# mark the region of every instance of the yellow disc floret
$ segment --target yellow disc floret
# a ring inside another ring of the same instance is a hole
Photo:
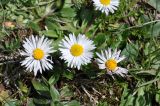
[[[114,59],[110,59],[106,61],[105,64],[106,68],[109,70],[114,71],[115,70],[117,66],[117,63]]]
[[[100,0],[101,4],[105,5],[109,5],[111,1],[112,0]]]
[[[41,60],[44,56],[44,51],[38,48],[37,48],[33,51],[33,55],[34,59],[39,60]]]
[[[73,46],[72,44],[70,51],[73,56],[78,56],[82,55],[82,54],[84,50],[83,46],[78,44],[74,44]]]

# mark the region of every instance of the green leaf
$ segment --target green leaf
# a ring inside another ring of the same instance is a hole
[[[157,73],[155,72],[157,71],[152,69],[150,70],[137,71],[136,74],[143,75],[156,75]]]
[[[90,9],[82,8],[81,13],[80,11],[80,16],[81,20],[83,20],[84,22],[84,20],[88,22],[89,22],[93,19],[93,15],[91,10]]]
[[[124,90],[121,97],[121,101],[120,106],[133,106],[134,97],[130,92],[130,91],[127,87],[129,86],[125,85],[124,86]]]
[[[35,80],[32,80],[32,83],[35,89],[39,91],[49,91],[49,90],[48,86],[43,83],[44,82],[39,82]]]
[[[47,26],[48,30],[58,30],[60,26],[58,22],[57,24],[57,22],[52,20],[53,19],[47,18],[45,22],[46,26]]]
[[[72,93],[67,85],[63,87],[60,92],[62,98],[63,97],[72,97],[73,93],[73,91]]]
[[[42,33],[47,36],[50,37],[55,38],[59,37],[57,36],[57,32],[54,30],[46,30],[48,31],[43,31]]]
[[[49,80],[50,81],[48,81],[50,85],[52,85],[56,83],[59,79],[59,75],[52,75]]]
[[[139,88],[138,89],[138,96],[143,96],[144,94],[144,89],[145,88],[141,87]]]
[[[160,104],[160,90],[156,92],[156,102]]]
[[[156,82],[160,80],[159,78],[154,78],[156,79],[151,80],[140,85],[138,86],[140,87],[145,86],[152,83]]]
[[[140,87],[145,86],[152,83],[156,82],[160,80],[159,78],[154,78],[156,79],[151,80],[140,85],[138,86]]]
[[[68,103],[65,105],[63,106],[80,106],[80,103],[78,101],[74,100],[72,100],[72,101]]]
[[[67,71],[64,71],[63,75],[65,75],[63,76],[69,79],[73,79],[74,75],[74,73],[69,70],[65,70]]]
[[[154,35],[151,35],[155,37],[160,35],[160,22],[157,22],[153,27],[152,34]]]
[[[141,96],[143,95],[139,96],[136,98],[136,101],[135,106],[146,106],[145,103],[146,105],[145,96]]]
[[[63,30],[67,30],[68,32],[68,28],[70,32],[76,32],[77,30],[73,24],[71,23],[66,23],[66,25],[64,26],[60,26],[60,29]]]
[[[51,85],[50,88],[50,93],[53,101],[59,101],[60,99],[60,95],[56,88],[55,87]]]
[[[31,22],[29,22],[28,24],[28,28],[29,27],[35,31],[37,31],[37,32],[41,30],[37,23]]]
[[[136,43],[130,43],[126,45],[126,48],[122,52],[123,55],[125,55],[126,57],[129,57],[129,61],[131,61],[135,63],[136,66],[138,66],[139,64],[136,63],[136,62],[134,62],[136,59],[139,59],[137,58],[139,54],[139,46],[137,42]],[[133,60],[134,60],[134,61]]]
[[[50,85],[55,84],[55,76],[54,75],[50,77],[49,81],[48,81]]]
[[[29,98],[28,101],[28,106],[36,106],[34,103],[33,98]]]
[[[72,1],[73,2],[72,0],[65,0],[64,7],[65,8],[71,8],[72,4],[73,5]]]
[[[98,33],[95,38],[94,40],[95,44],[99,46],[103,44],[102,42],[105,42],[106,38],[106,34],[102,33]]]
[[[160,13],[160,0],[149,0],[148,4],[149,4],[159,11]]]
[[[10,99],[12,100],[7,100],[4,105],[5,106],[19,106],[20,105],[18,100],[14,99]]]
[[[41,99],[37,98],[33,98],[33,101],[36,106],[40,106],[38,105],[45,106],[49,106],[50,102],[50,100],[48,99],[43,99],[39,98]]]
[[[19,87],[22,92],[27,93],[28,91],[27,85],[22,83],[21,81],[17,82],[19,83]]]
[[[97,106],[109,106],[107,102],[99,102]]]
[[[64,106],[62,103],[62,102],[57,101],[53,102],[52,100],[51,105],[52,106]]]
[[[127,98],[127,100],[125,106],[133,106],[133,102],[135,98],[133,97],[135,96],[129,95]]]
[[[70,18],[75,16],[76,15],[74,10],[71,8],[63,8],[61,11],[61,13],[62,17],[66,17]]]

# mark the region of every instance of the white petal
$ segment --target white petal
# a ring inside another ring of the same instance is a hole
[[[66,38],[62,39],[60,46],[60,48],[59,49],[62,54],[63,55],[59,58],[66,60],[64,61],[66,62],[68,67],[80,69],[81,65],[82,65],[90,63],[90,61],[93,56],[92,50],[96,49],[95,48],[95,44],[94,46],[93,41],[89,40],[84,34],[79,34],[77,37],[73,34],[69,34],[69,37],[64,37]],[[73,44],[77,44],[76,43],[83,46],[84,51],[83,52],[81,55],[76,57],[77,56],[72,56],[71,52],[70,54],[70,49]]]
[[[119,0],[111,0],[110,4],[106,5],[103,4],[99,1],[101,0],[91,0],[95,3],[93,3],[96,9],[96,10],[100,10],[101,12],[106,14],[107,17],[109,13],[109,12],[114,13],[115,10],[117,10],[117,8],[119,5]]]
[[[26,67],[26,70],[33,71],[35,76],[36,76],[38,71],[40,71],[41,74],[43,69],[44,72],[47,68],[47,70],[52,69],[53,66],[49,63],[54,63],[49,59],[46,58],[51,55],[49,54],[54,52],[54,51],[52,47],[51,48],[52,41],[49,40],[43,36],[42,37],[34,36],[32,35],[31,37],[27,38],[22,42],[24,42],[23,46],[25,50],[20,52],[21,55],[26,56],[25,61],[24,59],[21,63],[21,65]],[[38,48],[44,51],[44,55],[43,59],[39,60],[35,60],[32,55],[34,49],[35,49]]]

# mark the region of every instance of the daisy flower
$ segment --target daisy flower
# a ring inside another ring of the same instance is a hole
[[[114,13],[115,10],[117,10],[117,8],[119,5],[119,0],[93,0],[94,4],[96,8],[96,10],[99,10],[107,15],[110,13],[108,12]]]
[[[34,36],[33,35],[28,38],[26,38],[23,42],[24,51],[22,51],[19,53],[23,56],[25,56],[25,58],[21,63],[22,66],[26,67],[26,70],[33,71],[35,76],[36,76],[38,71],[40,71],[41,74],[43,69],[44,72],[47,68],[47,70],[52,69],[53,65],[52,67],[51,63],[54,63],[49,59],[46,57],[51,56],[49,54],[54,52],[53,48],[51,47],[52,41],[49,40],[43,36],[42,37]]]
[[[96,49],[95,48],[95,44],[94,46],[93,41],[88,39],[85,35],[81,34],[80,33],[77,37],[73,34],[69,34],[69,37],[64,36],[66,37],[61,41],[59,46],[61,47],[59,49],[62,54],[62,56],[60,58],[65,60],[66,64],[67,62],[68,67],[74,68],[78,68],[78,70],[80,69],[81,65],[82,65],[90,63],[91,59],[93,56],[92,50]]]
[[[96,59],[98,63],[99,69],[106,69],[108,74],[112,75],[113,74],[122,75],[120,76],[124,77],[124,75],[128,73],[128,70],[124,68],[118,67],[118,63],[125,59],[125,58],[124,56],[120,56],[121,51],[119,50],[118,52],[116,48],[113,52],[111,49],[112,48],[107,49],[109,50],[101,51],[101,53],[96,53],[98,57],[97,59]]]

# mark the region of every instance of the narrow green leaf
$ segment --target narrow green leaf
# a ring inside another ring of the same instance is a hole
[[[80,106],[80,103],[78,101],[74,100],[65,105],[63,106]]]
[[[74,10],[71,8],[63,8],[61,11],[62,18],[63,17],[74,17],[76,15]]]
[[[42,99],[37,98],[33,98],[33,101],[36,106],[43,105],[41,106],[46,106],[47,105],[48,106],[50,104],[50,100],[48,99],[44,99],[40,98]]]
[[[155,82],[160,80],[159,78],[156,78],[156,79],[149,81],[140,85],[139,86],[139,87],[147,85]]]
[[[160,22],[157,22],[153,27],[151,30],[153,35],[151,35],[155,37],[160,35]],[[152,31],[152,29],[153,29],[153,30]]]
[[[49,89],[44,83],[36,81],[37,80],[32,80],[32,83],[35,89],[39,91],[49,91]]]
[[[160,13],[160,0],[149,0],[148,4],[149,4],[159,11]]]
[[[46,30],[48,31],[43,31],[42,33],[47,36],[49,37],[56,38],[58,37],[56,31],[54,30]]]
[[[55,87],[51,85],[50,88],[50,93],[53,101],[59,101],[60,99],[60,95],[56,88]]]

